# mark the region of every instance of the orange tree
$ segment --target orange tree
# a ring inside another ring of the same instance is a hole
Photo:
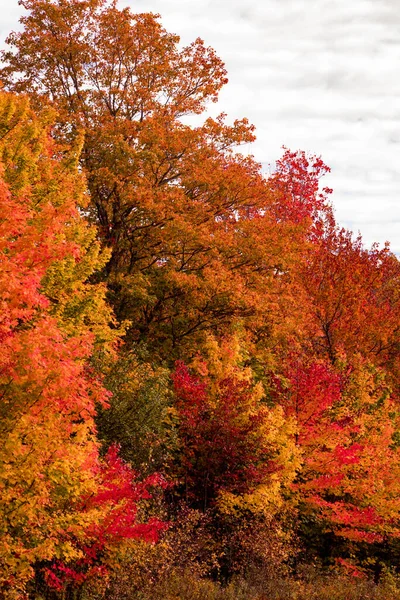
[[[0,223],[0,333],[2,350],[0,357],[0,426],[2,441],[0,452],[0,578],[2,593],[8,598],[22,598],[27,585],[32,586],[32,579],[60,590],[83,583],[87,579],[103,573],[114,551],[127,538],[138,536],[153,538],[159,526],[155,523],[139,526],[136,522],[137,501],[146,493],[145,486],[135,485],[132,474],[112,451],[104,461],[99,458],[94,421],[95,403],[106,404],[109,396],[89,364],[89,357],[100,348],[111,356],[118,332],[110,328],[113,317],[104,300],[103,286],[85,283],[87,272],[104,262],[89,227],[82,222],[75,205],[84,193],[84,181],[76,168],[76,151],[58,147],[51,139],[49,125],[52,116],[45,112],[37,116],[25,98],[16,98],[3,93],[0,97],[1,218]],[[69,286],[76,291],[72,299],[65,296]],[[98,310],[91,317],[93,306]]]
[[[185,124],[187,115],[201,115],[209,102],[215,100],[227,77],[221,60],[199,40],[180,50],[177,37],[165,31],[154,14],[135,15],[108,0],[22,0],[28,14],[22,19],[23,31],[9,35],[10,51],[5,53],[1,79],[6,89],[30,94],[35,107],[54,105],[59,113],[51,136],[60,144],[82,145],[82,152],[74,154],[89,183],[85,215],[97,225],[99,238],[109,254],[96,263],[99,251],[92,234],[78,233],[90,254],[80,275],[98,270],[91,280],[104,282],[119,321],[128,320],[127,350],[136,342],[148,344],[154,363],[182,358],[188,364],[198,349],[204,350],[209,330],[219,339],[238,330],[248,346],[247,362],[266,383],[272,370],[270,395],[297,421],[297,442],[304,459],[298,480],[305,498],[314,504],[336,533],[356,536],[393,535],[396,530],[396,489],[388,466],[397,462],[398,335],[399,261],[386,249],[365,250],[359,240],[337,227],[327,196],[329,189],[319,191],[318,180],[328,170],[321,159],[287,151],[268,182],[261,176],[259,165],[237,152],[239,146],[254,139],[253,128],[244,120],[227,125],[223,116],[192,127]],[[46,275],[43,284],[52,300],[51,313],[72,336],[93,319],[94,310],[86,310],[81,280],[71,258]],[[230,410],[233,423],[242,398],[253,399],[251,386],[242,393],[232,383],[230,392],[209,393],[207,384],[195,407],[206,440],[211,433],[207,428],[222,421],[223,410]],[[212,405],[217,397],[221,413],[213,412],[213,424],[201,416],[201,402]],[[184,423],[191,400],[179,391],[177,407]],[[382,479],[368,456],[386,456]],[[77,291],[75,305],[59,291],[63,287]],[[113,415],[126,414],[124,391]],[[362,492],[367,481],[378,492],[372,497]],[[93,334],[109,338],[100,320]],[[364,512],[371,508],[370,521],[363,524]],[[128,372],[124,386],[130,394],[131,380]],[[219,442],[230,433],[221,427]]]
[[[163,357],[184,357],[202,338],[205,329],[221,334],[237,319],[245,319],[268,334],[275,320],[287,319],[288,269],[298,254],[298,231],[305,219],[295,222],[277,218],[274,210],[277,194],[261,175],[259,165],[236,151],[237,147],[254,139],[253,127],[244,119],[228,126],[222,116],[193,128],[184,124],[184,116],[203,113],[208,103],[215,100],[227,77],[223,64],[199,39],[186,48],[178,49],[178,37],[165,31],[153,14],[135,14],[105,0],[23,0],[23,6],[30,12],[22,18],[23,30],[8,37],[11,51],[4,54],[5,65],[0,76],[7,89],[30,93],[39,105],[49,102],[58,107],[59,119],[55,136],[74,139],[83,128],[84,140],[80,163],[87,176],[90,197],[89,216],[98,226],[102,242],[112,252],[103,273],[118,319],[130,319],[129,340],[144,341]]]
[[[302,519],[308,536],[323,531],[323,536],[317,539],[318,551],[323,555],[364,556],[379,571],[380,565],[375,561],[374,552],[390,563],[390,552],[395,550],[399,524],[397,480],[399,415],[398,407],[399,321],[399,263],[388,247],[365,249],[361,237],[354,238],[351,233],[337,226],[331,208],[314,201],[308,208],[312,216],[302,261],[292,273],[298,283],[302,305],[302,323],[291,347],[287,345],[280,348],[281,364],[272,375],[272,390],[278,391],[277,401],[284,407],[288,415],[295,416],[298,425],[297,444],[304,460],[297,477],[295,487],[302,510]],[[292,169],[285,174],[284,184],[294,189]],[[297,215],[292,208],[285,218],[296,219]]]
[[[285,495],[299,465],[299,458],[294,439],[295,419],[285,415],[281,405],[269,406],[262,384],[256,382],[250,369],[243,366],[244,353],[237,338],[225,338],[218,343],[215,338],[208,337],[202,356],[197,355],[190,367],[178,360],[173,375],[175,402],[174,408],[170,410],[170,420],[173,425],[172,434],[177,448],[169,464],[169,472],[175,482],[171,495],[178,499],[178,522],[189,506],[189,515],[199,513],[213,539],[213,544],[205,548],[219,577],[223,579],[258,564],[269,570],[281,566],[291,548],[291,526],[284,519],[290,512],[285,502]],[[171,503],[172,514],[176,519],[174,503]],[[182,500],[185,507],[181,513]]]

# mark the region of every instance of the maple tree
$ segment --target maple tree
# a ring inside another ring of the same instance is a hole
[[[285,409],[288,415],[295,416],[298,426],[297,441],[303,460],[296,479],[295,489],[307,543],[326,556],[361,556],[379,572],[373,553],[384,557],[383,547],[397,538],[398,517],[393,499],[397,493],[391,477],[397,464],[398,390],[398,261],[388,247],[365,249],[361,237],[354,238],[351,233],[337,226],[331,208],[315,202],[310,205],[310,225],[304,249],[304,259],[293,273],[299,284],[297,298],[302,305],[301,325],[291,346],[285,345],[280,348],[280,366],[271,376],[279,391],[278,401]],[[372,555],[364,548],[370,546]]]
[[[313,521],[322,537],[329,538],[332,534],[353,544],[350,554],[354,557],[365,544],[378,545],[398,536],[397,478],[398,452],[396,437],[399,425],[399,416],[395,399],[382,371],[359,357],[357,361],[336,373],[330,365],[320,361],[307,364],[298,359],[291,362],[286,373],[290,384],[286,392],[281,389],[288,414],[296,413],[299,430],[297,440],[302,456],[302,462],[294,484],[295,497],[300,504],[300,513],[308,536],[316,535],[307,525]],[[335,544],[330,540],[331,552],[335,552]],[[373,556],[368,558],[370,567],[374,564]],[[337,541],[342,552],[346,545]]]
[[[279,503],[279,498],[281,483],[290,480],[294,473],[296,461],[291,436],[293,424],[284,420],[281,407],[268,408],[264,402],[262,385],[253,383],[251,371],[239,368],[240,350],[234,339],[226,339],[219,344],[214,339],[208,338],[206,359],[196,358],[194,364],[195,374],[191,374],[184,363],[178,361],[173,377],[176,400],[173,414],[177,424],[179,454],[177,478],[181,481],[186,499],[192,505],[206,510],[208,506],[216,503],[229,512],[242,504],[255,510],[267,510],[270,504]]]
[[[332,191],[329,187],[320,188],[320,179],[330,172],[330,168],[319,157],[312,155],[307,156],[304,151],[292,152],[284,147],[284,154],[276,163],[275,169],[268,182],[269,187],[273,195],[274,201],[271,208],[274,212],[277,220],[283,220],[298,223],[307,220],[312,231],[317,232],[321,221],[330,223],[334,223],[334,218],[331,206],[327,200]]]
[[[22,30],[9,36],[0,78],[6,91],[0,98],[1,219],[0,224],[0,341],[0,426],[4,441],[1,451],[1,580],[9,596],[19,598],[34,574],[39,592],[53,588],[55,597],[71,593],[97,577],[107,582],[106,572],[137,554],[149,573],[156,568],[148,556],[163,556],[163,548],[147,554],[144,545],[131,539],[155,540],[162,526],[157,519],[138,523],[140,500],[148,500],[151,488],[164,485],[153,468],[168,470],[170,482],[162,510],[174,518],[164,549],[188,544],[178,562],[209,572],[217,554],[228,578],[248,556],[268,569],[274,553],[287,557],[280,520],[290,513],[309,537],[311,552],[324,556],[328,537],[332,555],[347,565],[361,559],[379,571],[375,551],[387,561],[386,545],[393,547],[399,534],[399,261],[388,247],[365,249],[362,240],[337,225],[327,189],[319,181],[330,170],[320,158],[286,150],[268,179],[253,158],[241,155],[240,145],[254,140],[254,127],[244,119],[227,125],[226,116],[200,119],[227,80],[223,62],[200,39],[181,49],[178,37],[165,31],[156,14],[134,14],[113,0],[23,0]],[[189,115],[199,115],[197,127],[186,124]],[[140,484],[135,469],[147,476]],[[195,535],[201,531],[208,550]]]
[[[228,126],[222,116],[214,120],[209,118],[196,128],[185,125],[181,116],[203,112],[207,102],[214,101],[226,79],[224,65],[200,39],[180,51],[177,37],[167,33],[154,15],[134,15],[127,9],[119,10],[114,2],[91,0],[46,2],[42,0],[30,0],[23,3],[30,15],[22,18],[23,30],[8,37],[12,50],[2,56],[7,64],[0,73],[6,89],[32,94],[40,106],[50,100],[59,112],[59,135],[69,139],[84,127],[85,134],[80,163],[86,174],[90,195],[90,214],[111,254],[103,273],[117,318],[131,320],[129,338],[146,343],[163,356],[184,358],[184,347],[189,352],[204,338],[202,330],[224,332],[235,319],[251,319],[260,326],[265,321],[266,305],[283,302],[287,295],[283,281],[287,265],[297,257],[294,223],[278,223],[270,207],[275,201],[257,163],[237,152],[237,147],[254,139],[253,127],[244,119]]]
[[[293,479],[299,464],[293,436],[295,424],[293,419],[286,418],[280,406],[268,406],[262,384],[255,382],[251,370],[243,366],[243,349],[237,338],[225,338],[219,342],[209,335],[202,355],[196,355],[189,368],[179,360],[172,375],[176,400],[169,412],[175,449],[171,457],[168,471],[175,484],[171,491],[173,502],[170,508],[173,521],[180,524],[190,508],[188,516],[197,514],[211,540],[203,550],[205,564],[209,564],[208,570],[223,579],[244,571],[248,560],[258,561],[268,569],[275,567],[285,554],[283,515],[285,490]],[[257,542],[257,535],[263,536],[262,531],[267,537]],[[193,542],[188,549],[189,557]]]
[[[110,309],[104,304],[104,286],[85,284],[87,265],[97,261],[79,243],[86,229],[76,208],[77,199],[83,194],[84,182],[69,155],[61,160],[49,134],[49,114],[36,116],[26,98],[17,98],[3,93],[0,98],[0,156],[2,160],[0,246],[1,347],[0,366],[0,426],[2,437],[0,468],[1,558],[0,582],[8,598],[20,598],[36,567],[56,560],[68,571],[75,573],[69,564],[82,559],[84,546],[106,535],[104,545],[117,547],[121,537],[155,535],[158,525],[154,523],[141,526],[135,522],[137,500],[145,494],[145,487],[132,484],[133,478],[113,454],[104,464],[100,460],[94,425],[95,403],[107,403],[108,395],[95,372],[89,368],[88,361],[96,345],[102,343],[111,352],[115,337],[109,326]],[[73,281],[77,292],[74,298],[62,299]],[[57,290],[56,279],[65,281],[65,288]],[[87,317],[94,305],[98,307],[97,314]],[[111,483],[121,477],[125,485]],[[84,497],[91,498],[91,503],[84,503]],[[52,292],[52,298],[46,296],[46,290]]]
[[[353,239],[351,233],[331,223],[314,241],[308,259],[299,270],[299,276],[309,299],[312,318],[311,341],[317,353],[327,354],[332,363],[342,353],[349,355],[360,353],[376,364],[383,365],[391,363],[392,368],[396,369],[399,340],[398,302],[399,262],[386,246],[380,250],[376,245],[370,250],[364,248],[361,237]]]
[[[307,513],[327,531],[358,543],[368,542],[372,545],[397,536],[398,521],[393,501],[395,494],[391,471],[397,463],[398,399],[398,298],[399,262],[387,245],[381,249],[375,244],[370,250],[364,247],[361,236],[356,237],[337,225],[327,197],[331,190],[325,188],[318,194],[317,180],[309,177],[310,167],[318,179],[327,169],[319,159],[307,158],[305,154],[286,152],[271,180],[277,195],[277,216],[291,221],[308,220],[302,259],[292,274],[296,281],[296,296],[302,307],[301,324],[295,336],[290,335],[291,345],[283,344],[279,350],[280,366],[272,375],[272,390],[277,386],[279,401],[289,416],[295,416],[298,427],[296,437],[303,459],[297,478],[296,489],[308,520]]]

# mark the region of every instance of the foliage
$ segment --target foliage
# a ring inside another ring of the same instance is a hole
[[[109,329],[108,318],[111,313],[104,303],[104,288],[79,282],[77,295],[81,303],[96,301],[99,313],[79,327],[83,310],[78,310],[64,321],[69,303],[60,301],[55,310],[44,291],[55,288],[54,275],[61,274],[60,266],[68,260],[71,272],[85,252],[71,232],[79,229],[80,217],[75,204],[84,187],[76,169],[56,157],[44,114],[43,121],[35,116],[27,101],[2,94],[0,98],[0,126],[3,133],[0,149],[3,160],[3,175],[0,192],[1,213],[0,236],[0,293],[2,310],[0,328],[2,348],[0,363],[1,415],[0,425],[2,436],[0,481],[1,495],[1,562],[0,581],[6,597],[19,598],[37,566],[56,561],[65,572],[75,573],[70,564],[84,559],[84,548],[103,538],[110,552],[129,532],[120,533],[122,515],[126,527],[136,536],[154,535],[157,523],[140,526],[135,523],[136,503],[146,491],[138,487],[129,494],[132,476],[115,455],[110,455],[104,464],[99,460],[94,421],[95,403],[106,404],[108,394],[88,363],[100,326],[110,344],[115,335]],[[40,286],[48,271],[53,278],[52,286]],[[62,585],[56,577],[49,574],[48,584]],[[53,302],[62,297],[61,292],[54,294]]]
[[[22,30],[9,36],[0,78],[6,91],[0,94],[0,459],[0,582],[2,598],[62,600],[111,597],[174,598],[370,598],[397,597],[400,523],[400,385],[400,263],[387,246],[365,248],[361,239],[337,225],[327,189],[319,181],[329,170],[320,157],[285,149],[271,177],[265,178],[253,157],[240,154],[240,145],[254,140],[254,127],[244,119],[228,125],[225,115],[206,119],[207,104],[216,101],[227,76],[223,62],[199,39],[185,47],[162,27],[157,14],[134,14],[113,0],[23,0]],[[308,578],[300,560],[325,568]],[[190,126],[186,117],[195,115],[198,125]]]
[[[281,482],[289,481],[294,474],[296,458],[294,446],[291,441],[293,430],[290,420],[285,421],[281,407],[268,408],[264,400],[264,393],[261,383],[255,384],[250,371],[243,370],[237,365],[238,355],[234,350],[236,340],[224,340],[220,348],[210,338],[208,360],[203,361],[198,357],[195,363],[197,375],[191,375],[188,369],[182,362],[178,362],[173,377],[176,399],[174,415],[177,421],[179,452],[176,476],[183,486],[185,497],[189,503],[204,510],[216,503],[223,512],[233,512],[241,507],[252,511],[265,510],[280,503]]]
[[[272,209],[275,202],[256,162],[237,153],[238,146],[254,139],[253,128],[246,119],[227,126],[223,115],[214,120],[209,118],[197,127],[184,126],[182,116],[203,113],[207,102],[216,100],[220,88],[226,81],[225,69],[219,58],[199,40],[180,50],[177,37],[166,32],[153,14],[136,15],[105,0],[60,0],[56,1],[28,0],[23,3],[30,13],[22,19],[24,30],[10,35],[8,40],[14,50],[3,54],[7,64],[1,71],[4,85],[12,91],[31,93],[40,107],[50,102],[58,108],[58,135],[60,139],[75,139],[83,126],[85,133],[80,163],[86,174],[90,196],[89,214],[111,256],[103,272],[111,301],[118,318],[131,321],[128,340],[144,342],[153,353],[167,359],[191,357],[197,344],[202,343],[202,331],[226,331],[235,319],[244,318],[265,327],[265,308],[287,301],[287,288],[283,284],[285,268],[296,259],[296,230],[301,225],[277,220]],[[293,242],[285,244],[289,234]]]
[[[146,354],[126,350],[122,348],[116,360],[108,361],[106,367],[102,366],[104,377],[103,384],[112,394],[106,409],[99,407],[96,419],[98,427],[98,435],[105,448],[116,442],[120,447],[121,456],[126,460],[141,474],[150,474],[164,467],[169,452],[166,436],[168,408],[171,394],[170,390],[169,371],[164,368],[150,365]]]
[[[297,578],[277,577],[270,578],[266,575],[253,579],[248,579],[241,577],[235,577],[226,587],[208,579],[200,578],[189,571],[177,570],[156,585],[145,586],[135,597],[141,600],[174,600],[178,598],[182,600],[266,600],[333,600],[384,600],[400,598],[399,582],[389,571],[379,586],[368,580],[355,579],[338,572],[323,574],[312,568]],[[113,600],[128,600],[132,598],[131,591],[127,588],[122,586],[113,588]],[[101,600],[98,595],[95,600]]]

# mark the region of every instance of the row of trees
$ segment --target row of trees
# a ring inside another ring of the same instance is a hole
[[[254,129],[245,119],[228,126],[223,115],[193,128],[184,124],[183,115],[202,114],[227,80],[223,62],[199,39],[185,49],[162,27],[156,14],[134,14],[109,0],[21,0],[27,12],[21,32],[10,34],[0,75],[4,90],[0,97],[1,220],[0,239],[1,356],[0,585],[3,598],[78,598],[83,592],[94,598],[118,589],[121,563],[131,579],[131,590],[168,568],[188,567],[223,581],[249,567],[273,572],[304,557],[356,571],[372,570],[375,576],[398,555],[400,478],[399,437],[400,264],[388,247],[365,249],[361,240],[337,225],[328,197],[331,190],[320,187],[320,178],[329,170],[320,158],[286,150],[273,175],[266,180],[254,158],[241,155],[239,146],[254,140]]]

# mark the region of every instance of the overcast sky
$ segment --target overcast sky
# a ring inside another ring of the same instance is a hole
[[[400,0],[251,0],[121,0],[121,6],[130,6],[134,12],[159,12],[166,29],[181,36],[182,43],[187,44],[199,36],[214,48],[227,66],[229,83],[221,93],[218,105],[212,107],[212,115],[225,111],[230,119],[246,116],[257,128],[257,142],[246,150],[266,166],[273,163],[282,153],[281,147],[285,145],[292,150],[301,149],[320,155],[333,171],[324,183],[335,189],[332,198],[339,223],[363,235],[366,245],[389,240],[394,251],[400,254]],[[17,20],[22,11],[16,0],[0,0],[1,18],[1,39],[9,31],[18,27]]]

